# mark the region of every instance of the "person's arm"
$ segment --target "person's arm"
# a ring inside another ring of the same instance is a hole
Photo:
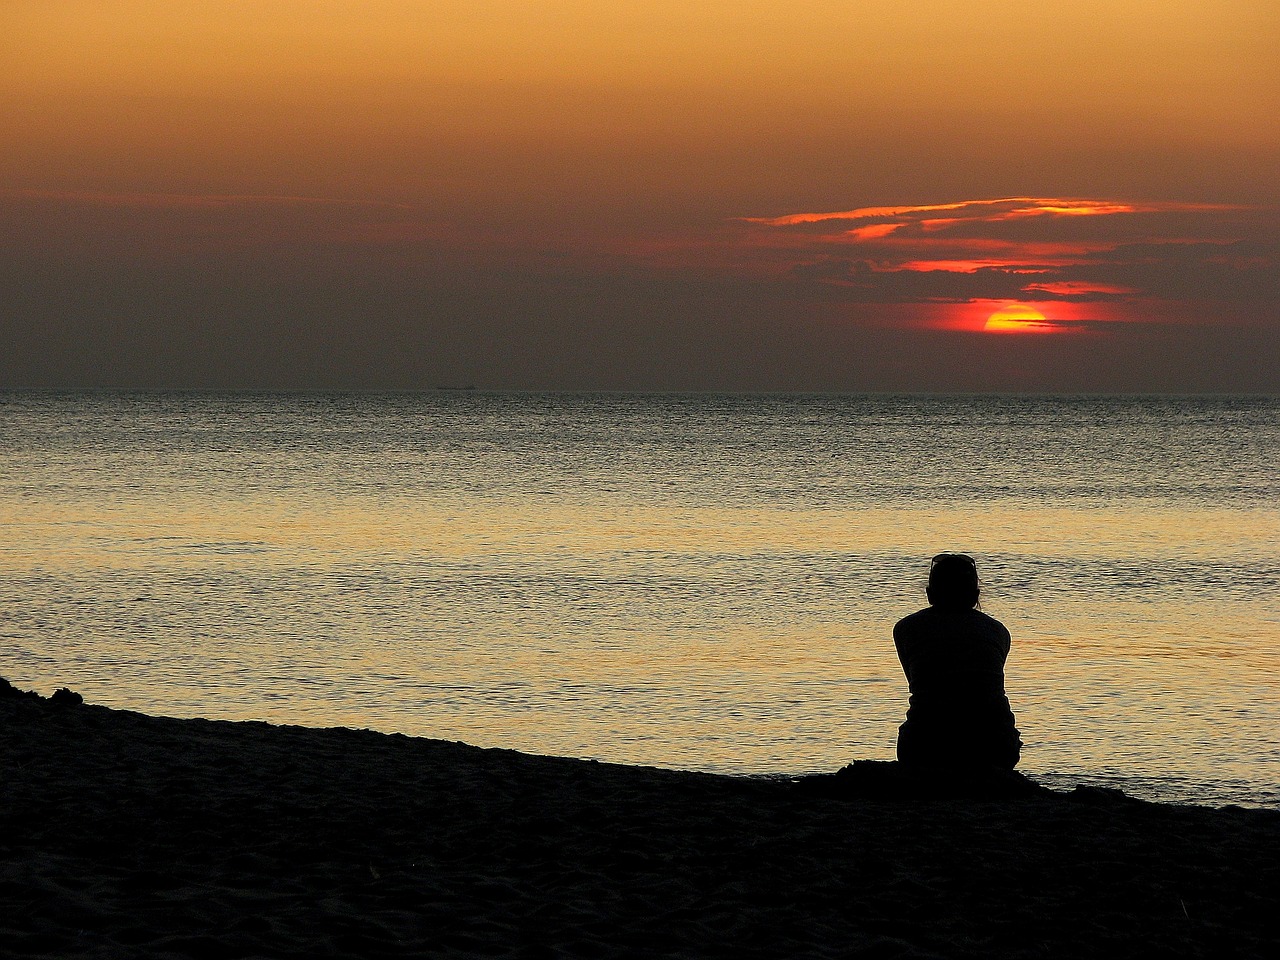
[[[1003,654],[1003,659],[1007,659],[1011,649],[1011,635],[1009,631],[1001,621],[994,621],[999,630],[1000,641]]]
[[[904,625],[905,621],[900,621],[893,627],[893,638],[899,661],[909,685],[911,681],[911,669],[910,665],[912,661],[911,652],[912,645],[909,638],[908,630]]]

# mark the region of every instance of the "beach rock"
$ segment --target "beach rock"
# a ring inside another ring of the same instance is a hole
[[[65,687],[56,690],[50,698],[50,702],[56,706],[65,707],[72,707],[82,705],[84,702],[83,696]]]
[[[983,799],[1011,799],[1038,795],[1047,792],[1045,788],[1016,771],[993,768],[952,768],[940,770],[906,766],[896,761],[857,760],[835,773],[801,778],[795,782],[796,788],[805,793],[843,799],[931,799],[954,798]]]
[[[35,691],[23,691],[13,686],[4,678],[0,676],[0,699],[14,699],[37,700],[43,699]]]
[[[1103,787],[1079,784],[1067,795],[1067,799],[1073,802],[1094,805],[1106,805],[1116,803],[1142,803],[1138,799],[1130,796],[1117,788]]]
[[[23,691],[13,686],[4,678],[0,676],[0,699],[24,700],[50,704],[60,707],[70,707],[82,705],[85,701],[81,695],[67,688],[59,688],[50,698],[45,698],[35,691]]]

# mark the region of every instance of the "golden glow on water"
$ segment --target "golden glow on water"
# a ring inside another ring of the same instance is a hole
[[[550,458],[507,483],[473,492],[479,466],[461,470],[462,488],[423,485],[427,467],[408,461],[402,473],[341,454],[305,483],[256,467],[212,484],[185,460],[114,460],[98,482],[81,481],[85,459],[38,450],[0,482],[0,596],[10,627],[0,675],[46,691],[68,684],[94,701],[159,713],[369,727],[496,746],[658,765],[757,773],[830,769],[854,757],[889,758],[907,694],[889,634],[894,621],[922,605],[927,556],[939,549],[965,549],[980,558],[985,607],[1014,633],[1007,684],[1027,745],[1023,765],[1031,772],[1089,771],[1259,782],[1280,764],[1274,733],[1280,690],[1280,620],[1271,575],[1280,510],[1258,498],[1168,498],[1157,470],[1145,496],[1116,497],[1108,459],[1078,479],[1042,449],[1000,488],[960,499],[921,468],[902,472],[917,492],[887,499],[847,491],[856,478],[841,466],[828,475],[812,467],[800,492],[764,496],[799,476],[796,468],[738,464],[735,484],[756,487],[719,495],[718,453],[705,469],[682,447],[680,473],[641,464],[629,471],[589,458],[558,475]],[[342,469],[380,480],[373,490],[335,479]],[[1229,483],[1244,484],[1255,468],[1243,462],[1230,470]],[[956,428],[967,437],[982,417],[963,417]],[[941,426],[920,431],[936,446]],[[1149,421],[1170,430],[1157,409]]]
[[[1267,556],[1274,543],[1275,513],[1264,511],[1018,507],[888,508],[801,515],[783,509],[704,508],[694,512],[630,505],[331,501],[302,508],[283,499],[239,504],[222,514],[198,503],[148,501],[120,510],[58,504],[7,505],[2,519],[23,546],[0,554],[0,571],[19,580],[43,569],[81,569],[138,586],[88,601],[93,659],[103,664],[166,660],[158,675],[101,669],[74,681],[90,698],[166,713],[212,713],[202,696],[217,698],[217,715],[326,725],[338,723],[621,761],[756,771],[819,769],[848,756],[889,756],[906,695],[888,632],[895,619],[922,604],[919,557],[896,557],[868,583],[821,559],[897,546],[915,555],[954,545],[996,559],[1013,543],[1028,555],[1051,557],[1067,543],[1076,559],[1124,554],[1140,542],[1172,564],[1219,557],[1225,541],[1240,557]],[[1116,761],[1118,729],[1131,759],[1156,765],[1165,744],[1232,736],[1196,701],[1280,702],[1273,632],[1247,606],[1165,602],[1153,610],[1137,585],[1128,598],[1088,599],[1089,587],[1049,600],[1021,589],[1013,571],[987,559],[988,611],[1005,620],[1016,635],[1008,682],[1029,743],[1025,764],[1031,770]],[[235,694],[234,667],[220,685],[193,674],[183,645],[147,630],[153,616],[167,631],[188,629],[193,605],[228,623],[225,658],[251,658],[284,688],[261,698]],[[214,568],[248,576],[235,596],[213,596],[195,582],[186,597],[147,595],[149,570],[181,583]],[[807,609],[792,609],[779,574],[804,574],[805,558],[829,580]],[[291,605],[238,620],[261,583],[278,577],[296,581]],[[476,563],[492,577],[495,554],[512,558],[491,594],[449,599]],[[341,609],[323,611],[307,602],[308,576],[338,581]],[[374,583],[340,570],[362,558],[395,558]],[[757,596],[718,595],[752,566],[760,567]],[[316,687],[307,670],[328,665],[354,688]],[[618,619],[607,610],[627,577],[634,607]],[[66,653],[42,672],[49,684],[65,682]],[[443,694],[452,708],[424,705]]]
[[[1192,512],[1146,505],[1074,507],[963,504],[858,509],[796,515],[795,510],[704,506],[687,512],[622,504],[451,502],[425,504],[419,500],[336,501],[299,506],[295,501],[268,499],[217,506],[181,501],[142,500],[115,507],[54,501],[3,504],[0,522],[22,532],[0,556],[0,570],[21,570],[29,564],[76,561],[123,568],[151,565],[161,555],[166,563],[203,565],[257,552],[256,564],[293,564],[297,550],[318,555],[357,555],[370,551],[454,558],[489,555],[499,546],[527,555],[551,554],[566,549],[579,556],[610,555],[660,546],[675,552],[710,553],[718,546],[739,551],[847,551],[892,543],[931,542],[944,529],[980,553],[1000,553],[1012,542],[1028,552],[1051,556],[1056,545],[1069,544],[1073,556],[1108,556],[1142,542],[1168,545],[1169,559],[1221,556],[1223,541],[1241,556],[1270,556],[1274,549],[1275,518],[1273,510],[1201,507]]]

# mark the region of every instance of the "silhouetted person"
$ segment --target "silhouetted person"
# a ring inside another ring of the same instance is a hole
[[[976,609],[979,598],[979,580],[974,560],[964,554],[941,554],[933,558],[926,593],[930,606],[899,621],[893,629],[894,642],[910,688],[910,701],[905,723],[900,726],[896,752],[900,762],[910,766],[957,768],[988,767],[1012,769],[1019,761],[1021,742],[1004,688],[1004,665],[1010,649],[1010,634],[1002,623]]]

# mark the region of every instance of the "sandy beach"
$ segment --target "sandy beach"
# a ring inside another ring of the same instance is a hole
[[[489,957],[1271,957],[1280,949],[1280,812],[1156,805],[1093,789],[1068,794],[1037,790],[1003,798],[894,796],[851,776],[794,782],[753,780],[536,756],[373,732],[163,718],[41,698],[6,688],[0,699],[0,954],[27,957],[169,957],[466,956]]]

